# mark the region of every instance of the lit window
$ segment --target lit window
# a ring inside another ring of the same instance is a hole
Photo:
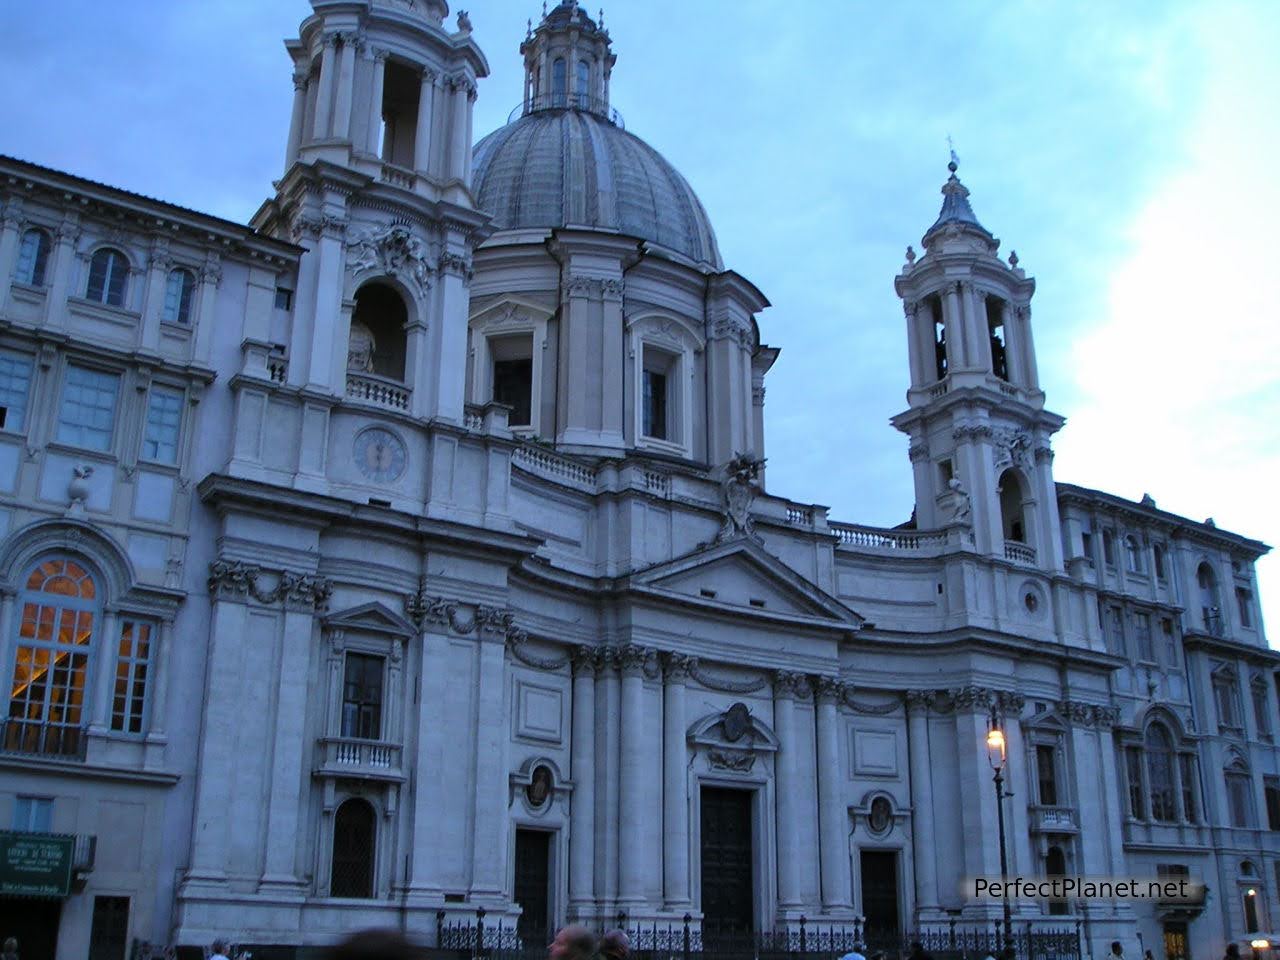
[[[96,585],[86,570],[73,560],[53,557],[39,563],[28,576],[20,598],[21,610],[7,716],[3,723],[3,749],[14,752],[71,756],[81,755],[87,677],[98,605]]]
[[[177,462],[183,392],[173,388],[153,386],[150,391],[141,455],[143,459],[172,464]]]
[[[374,853],[376,836],[376,819],[373,807],[364,799],[354,798],[344,801],[334,814],[334,829],[331,867],[330,896],[338,898],[371,898],[373,894]]]
[[[119,250],[104,248],[97,251],[91,259],[86,295],[87,299],[115,307],[122,307],[125,301],[126,283],[129,271],[128,259]]]
[[[150,623],[125,619],[121,626],[112,703],[111,730],[132,734],[144,733],[153,643],[153,629]]]
[[[119,383],[119,375],[71,365],[67,368],[56,436],[58,441],[95,450],[108,450],[111,445]]]
[[[195,276],[189,269],[175,269],[168,273],[162,319],[167,322],[185,324],[189,323],[193,296],[195,288]]]
[[[341,722],[341,737],[375,740],[380,739],[384,662],[382,657],[353,653],[347,653],[345,665]]]
[[[45,797],[17,796],[14,803],[14,811],[12,829],[16,831],[27,832],[47,833],[52,831],[53,799]]]
[[[0,428],[11,431],[20,431],[24,429],[32,371],[32,361],[30,357],[22,354],[5,351],[0,351]]]
[[[49,235],[40,229],[29,229],[23,234],[18,256],[15,275],[17,281],[35,286],[44,286],[47,266],[51,245]]]

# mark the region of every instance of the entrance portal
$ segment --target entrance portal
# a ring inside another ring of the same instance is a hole
[[[701,905],[704,916],[703,941],[749,936],[754,930],[754,895],[751,792],[743,790],[705,787],[701,791]]]
[[[0,941],[10,937],[17,939],[19,944],[19,955],[25,957],[55,957],[62,900],[0,898]]]
[[[525,947],[541,948],[549,942],[550,912],[550,832],[517,828],[516,832],[514,898],[523,910],[517,924],[517,933]]]
[[[860,868],[862,899],[862,911],[865,917],[865,928],[868,945],[877,938],[896,939],[900,932],[900,919],[898,893],[898,855],[897,851],[865,850],[860,852]]]
[[[1164,951],[1166,960],[1189,960],[1188,943],[1188,926],[1186,922],[1178,921],[1166,921],[1163,926],[1163,933]]]

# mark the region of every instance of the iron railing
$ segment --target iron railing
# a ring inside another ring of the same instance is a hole
[[[86,727],[82,725],[9,717],[0,720],[0,753],[36,755],[67,759],[84,760],[87,741]]]
[[[615,109],[611,108],[606,100],[584,94],[570,93],[551,93],[537,95],[523,102],[512,110],[508,118],[508,124],[513,122],[525,115],[546,110],[571,109],[589,112],[602,116],[620,129],[626,129],[622,115]]]

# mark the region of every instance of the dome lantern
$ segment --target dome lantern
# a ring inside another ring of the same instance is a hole
[[[520,48],[525,62],[525,87],[522,113],[526,115],[536,111],[552,109],[575,109],[609,117],[609,79],[616,57],[611,50],[609,33],[603,28],[603,10],[596,21],[574,0],[564,0],[545,14],[538,25],[532,28]]]

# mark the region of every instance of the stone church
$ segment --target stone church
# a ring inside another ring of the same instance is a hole
[[[0,936],[19,936],[23,955],[120,959],[227,938],[265,957],[297,957],[357,926],[392,926],[435,944],[442,923],[505,924],[530,944],[569,919],[764,932],[815,924],[885,936],[999,919],[1001,903],[967,896],[965,878],[999,875],[1002,835],[1011,876],[1193,877],[1209,887],[1204,902],[1014,899],[1015,927],[1076,927],[1092,957],[1119,938],[1130,957],[1189,960],[1280,925],[1280,659],[1263,636],[1254,563],[1267,545],[1157,507],[1055,480],[1051,439],[1065,421],[1045,408],[1032,332],[1033,281],[979,221],[953,166],[938,215],[893,281],[905,308],[906,407],[892,422],[907,438],[917,506],[911,522],[889,530],[842,521],[766,485],[765,380],[780,351],[761,336],[766,295],[722,262],[712,225],[691,186],[612,109],[610,33],[572,0],[553,6],[523,40],[524,103],[505,127],[476,139],[471,110],[488,65],[467,18],[440,0],[310,0],[313,11],[287,45],[295,92],[282,179],[247,226],[14,159],[0,158],[0,659],[9,681],[0,739]]]

